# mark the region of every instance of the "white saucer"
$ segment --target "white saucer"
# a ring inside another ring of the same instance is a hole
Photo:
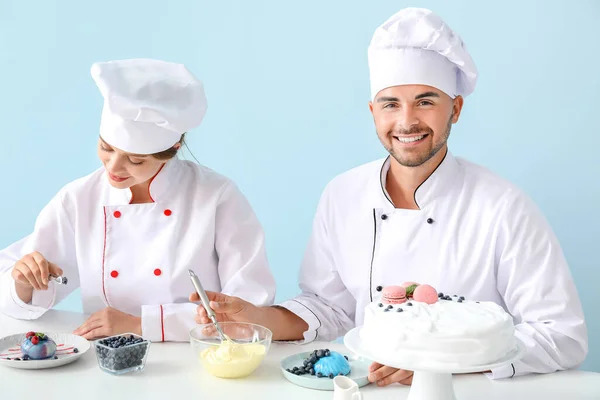
[[[90,343],[83,337],[65,333],[47,332],[43,332],[49,337],[53,339],[57,345],[56,359],[36,360],[29,360],[25,361],[22,359],[23,355],[20,350],[20,345],[25,337],[26,333],[17,334],[5,337],[0,339],[0,365],[20,369],[41,369],[59,367],[75,361],[91,348]],[[20,361],[14,360],[14,358],[20,358]],[[75,347],[78,352],[74,352]],[[6,359],[11,357],[11,360]]]
[[[370,350],[365,348],[360,337],[360,329],[363,327],[356,327],[346,334],[344,338],[344,345],[351,351],[362,356],[378,362],[378,363],[392,367],[413,371],[422,371],[444,373],[453,373],[457,374],[482,372],[494,369],[511,363],[521,358],[525,351],[524,346],[517,339],[517,344],[515,348],[502,358],[492,363],[485,365],[459,366],[455,364],[428,363],[428,360],[424,359],[420,360],[416,359],[399,360],[390,356],[389,354],[373,354]]]

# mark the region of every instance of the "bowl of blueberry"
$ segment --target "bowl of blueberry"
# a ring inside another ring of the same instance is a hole
[[[110,374],[119,375],[144,369],[150,345],[149,341],[138,335],[131,333],[124,333],[95,341],[94,345],[99,366],[104,371]]]

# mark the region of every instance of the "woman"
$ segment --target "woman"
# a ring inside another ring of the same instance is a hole
[[[136,59],[93,64],[92,75],[104,98],[98,152],[102,168],[65,186],[40,213],[32,234],[0,252],[0,311],[18,319],[36,319],[80,286],[84,312],[92,315],[74,333],[90,339],[128,332],[137,333],[152,341],[186,341],[194,322],[196,304],[188,302],[187,295],[192,287],[187,269],[194,270],[206,289],[238,296],[256,304],[267,305],[274,301],[275,284],[267,262],[262,228],[246,199],[230,180],[203,166],[176,158],[187,131],[199,125],[206,111],[206,100],[202,84],[182,65],[147,59]],[[68,277],[68,285],[59,285],[48,278],[50,274]]]

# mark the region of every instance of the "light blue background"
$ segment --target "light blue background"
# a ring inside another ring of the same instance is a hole
[[[0,247],[5,246],[30,232],[38,212],[62,185],[99,167],[95,152],[102,100],[88,72],[92,62],[135,57],[150,57],[185,63],[205,84],[210,108],[202,126],[189,135],[190,148],[202,163],[234,179],[252,203],[266,230],[269,256],[278,284],[278,301],[297,294],[296,277],[318,198],[325,184],[338,173],[386,154],[376,138],[368,109],[369,87],[366,52],[373,30],[402,6],[417,5],[432,8],[462,35],[481,72],[476,92],[468,98],[460,123],[454,128],[450,144],[452,152],[484,165],[521,186],[540,205],[562,242],[584,305],[589,327],[590,353],[583,368],[600,371],[600,319],[598,315],[600,271],[596,255],[600,236],[599,139],[600,48],[596,26],[600,13],[600,2],[594,1],[391,1],[209,1],[187,0],[159,1],[104,0],[100,1],[0,0],[0,164],[2,181]],[[77,293],[59,307],[80,310]]]

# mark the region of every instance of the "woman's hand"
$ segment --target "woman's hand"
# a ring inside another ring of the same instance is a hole
[[[141,317],[136,317],[113,308],[107,307],[100,311],[93,314],[78,328],[72,333],[81,336],[89,340],[126,333],[133,333],[141,336]]]
[[[38,252],[34,252],[24,256],[23,258],[16,263],[12,270],[11,274],[17,285],[24,289],[48,290],[49,275],[52,274],[60,276],[64,272],[58,266],[46,260],[44,256]]]

